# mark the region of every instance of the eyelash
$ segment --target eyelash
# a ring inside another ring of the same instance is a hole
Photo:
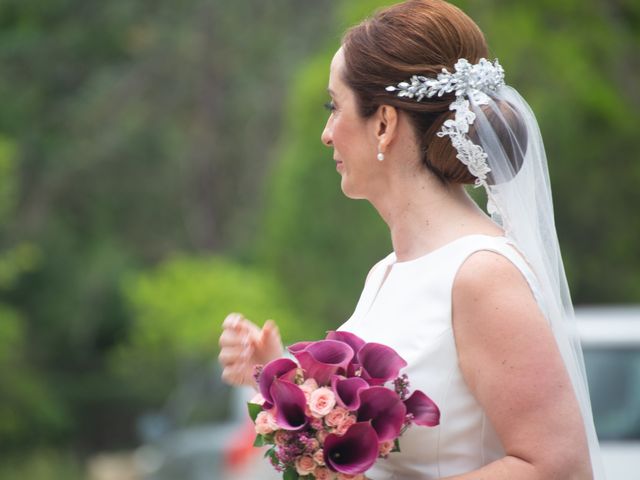
[[[329,101],[324,104],[325,109],[329,110],[328,111],[332,112],[336,109],[335,104],[331,101]]]

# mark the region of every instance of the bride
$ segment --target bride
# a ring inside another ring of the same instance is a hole
[[[405,358],[412,387],[426,392],[441,408],[441,424],[433,429],[410,428],[401,439],[401,451],[379,460],[365,475],[373,480],[466,479],[603,479],[580,347],[574,330],[575,322],[556,236],[545,153],[535,117],[519,94],[505,83],[504,71],[497,61],[488,61],[488,45],[476,24],[459,9],[441,0],[412,0],[387,8],[348,30],[330,65],[330,116],[320,138],[331,149],[344,194],[349,198],[369,200],[389,227],[394,251],[372,267],[353,315],[340,327],[367,340],[388,344]],[[252,366],[284,354],[277,327],[269,320],[261,330],[239,314],[228,315],[219,344],[224,379],[231,384],[252,384]],[[465,192],[466,183],[486,189],[488,217]]]

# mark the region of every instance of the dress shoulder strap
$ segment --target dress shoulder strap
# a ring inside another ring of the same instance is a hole
[[[456,272],[469,257],[473,254],[480,251],[491,251],[500,254],[509,260],[521,273],[526,280],[540,308],[546,313],[546,310],[542,300],[542,296],[538,281],[533,271],[522,254],[517,248],[517,246],[510,238],[502,236],[476,235],[472,235],[462,240],[464,241],[459,244],[456,257],[457,263],[455,267]]]

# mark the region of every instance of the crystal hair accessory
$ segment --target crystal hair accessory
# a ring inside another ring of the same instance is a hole
[[[437,135],[441,137],[448,136],[458,153],[457,158],[469,169],[470,173],[476,177],[475,187],[487,187],[486,176],[490,171],[486,161],[487,156],[482,147],[473,143],[467,134],[476,117],[470,108],[472,102],[476,105],[486,105],[489,101],[488,92],[495,91],[504,84],[504,71],[497,59],[491,62],[483,58],[476,64],[471,64],[467,59],[460,59],[454,66],[455,72],[451,73],[445,67],[435,79],[422,76],[412,76],[409,82],[402,82],[395,86],[387,86],[386,90],[390,92],[397,92],[398,97],[414,98],[419,102],[425,98],[440,97],[445,94],[455,92],[456,97],[449,108],[455,112],[455,118],[446,120]]]

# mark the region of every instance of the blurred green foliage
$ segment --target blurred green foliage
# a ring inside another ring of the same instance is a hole
[[[178,387],[176,367],[183,352],[215,362],[219,327],[227,307],[245,311],[230,295],[227,304],[207,289],[218,275],[237,289],[237,277],[253,292],[234,298],[245,299],[256,319],[270,317],[295,318],[267,272],[218,264],[209,258],[214,252],[246,264],[257,218],[253,212],[260,197],[280,119],[286,84],[299,59],[316,49],[325,24],[332,18],[328,0],[304,4],[291,0],[228,2],[218,0],[85,2],[81,0],[5,0],[0,6],[0,253],[0,457],[52,444],[86,455],[97,450],[129,447],[137,443],[136,418],[166,401],[168,391]],[[154,328],[147,313],[163,306],[152,295],[161,294],[171,308],[160,320],[172,318],[177,333],[184,325],[190,333],[172,335],[168,323],[161,335],[171,337],[176,350],[152,371],[143,369],[160,357],[155,346],[142,342]],[[175,295],[165,296],[163,280],[167,271],[182,272],[185,285],[174,284]],[[134,379],[157,379],[165,375],[162,388],[144,390]],[[200,351],[189,350],[191,341],[206,329]],[[189,294],[203,299],[198,313],[189,304]],[[170,298],[184,298],[182,313]],[[191,274],[199,277],[201,285],[188,283]],[[124,365],[126,357],[144,364]],[[208,294],[214,303],[212,308],[204,299]]]
[[[353,310],[368,269],[391,249],[387,228],[369,204],[344,198],[330,150],[321,144],[329,64],[343,30],[387,2],[378,0],[300,2],[293,0],[226,2],[221,0],[84,2],[80,0],[7,0],[0,3],[0,283],[0,456],[23,452],[0,470],[2,478],[76,478],[77,461],[44,447],[55,444],[84,454],[136,444],[135,421],[145,411],[159,408],[183,379],[186,366],[215,362],[220,323],[229,311],[240,311],[261,325],[268,318],[276,319],[287,342],[319,336],[343,322]],[[507,80],[528,99],[538,118],[547,147],[561,246],[576,303],[640,302],[639,200],[640,64],[640,4],[633,0],[487,1],[454,1],[476,19],[507,72]]]
[[[222,321],[230,312],[242,312],[260,326],[267,318],[277,319],[286,342],[300,341],[307,335],[320,335],[318,328],[306,328],[291,310],[289,297],[272,274],[253,267],[243,266],[222,257],[207,257],[182,256],[167,260],[155,269],[127,278],[122,286],[135,319],[130,329],[129,339],[113,353],[113,368],[126,382],[127,388],[151,402],[165,399],[178,382],[181,365],[187,362],[198,364],[214,359]]]
[[[62,452],[51,449],[37,449],[19,454],[4,457],[0,467],[0,480],[30,479],[39,480],[79,480],[86,479],[82,466],[74,456],[69,452]]]

